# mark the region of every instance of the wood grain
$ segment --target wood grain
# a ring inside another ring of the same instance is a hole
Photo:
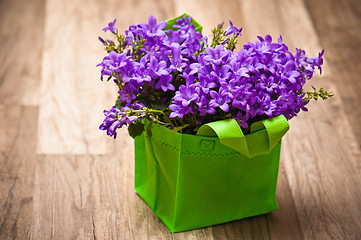
[[[101,82],[97,80],[98,72],[95,67],[99,60],[99,56],[102,49],[89,39],[96,39],[101,27],[97,21],[101,14],[100,9],[97,8],[96,1],[83,1],[88,7],[81,7],[83,2],[59,1],[46,1],[46,16],[44,30],[44,43],[42,63],[42,75],[39,120],[40,124],[38,130],[39,135],[37,149],[38,153],[72,153],[76,154],[95,153],[106,153],[110,151],[110,141],[102,140],[96,125],[102,118],[101,114],[94,115],[92,110],[98,110],[100,114],[104,106],[111,104],[108,100],[115,95],[110,87],[102,87]]]
[[[361,111],[359,106],[361,102],[361,83],[360,79],[361,69],[361,62],[359,57],[361,53],[359,46],[361,39],[361,2],[356,0],[344,1],[338,1],[326,0],[318,1],[306,0],[306,6],[316,29],[319,34],[319,38],[322,45],[326,50],[329,62],[328,68],[332,70],[332,75],[329,80],[335,83],[339,92],[339,96],[342,100],[344,109],[360,147],[361,147],[361,130],[360,121]]]
[[[361,239],[361,99],[360,94],[361,56],[361,3],[356,0],[292,0],[288,1],[274,0],[197,0],[104,1],[90,0],[69,1],[45,0],[2,0],[0,4],[0,112],[0,239]],[[125,129],[120,130],[116,142],[97,129],[102,120],[102,110],[111,107],[114,102],[115,90],[111,84],[99,80],[99,70],[95,66],[104,57],[104,51],[97,39],[98,35],[112,37],[100,30],[110,21],[117,17],[117,28],[123,32],[129,25],[146,21],[149,15],[153,14],[160,20],[172,18],[185,12],[194,17],[204,28],[203,33],[209,35],[212,27],[229,19],[237,26],[243,26],[243,35],[238,45],[255,40],[257,36],[269,34],[275,39],[281,34],[292,51],[296,46],[304,49],[311,55],[316,55],[323,47],[325,51],[324,75],[312,79],[312,85],[334,90],[335,97],[325,102],[309,103],[309,113],[302,113],[290,122],[291,128],[283,140],[280,170],[278,179],[277,198],[280,209],[267,214],[215,226],[182,233],[171,234],[164,225],[134,191],[134,153],[133,142]]]

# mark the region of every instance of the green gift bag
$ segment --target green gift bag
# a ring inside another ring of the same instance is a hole
[[[281,138],[290,128],[285,116],[281,115],[276,117],[251,124],[251,134],[244,135],[235,120],[231,119],[214,122],[201,126],[196,135],[174,133],[167,128],[153,125],[150,138],[145,131],[141,136],[135,137],[135,189],[140,196],[172,232],[179,232],[213,225],[266,213],[278,208],[275,196],[280,154]]]

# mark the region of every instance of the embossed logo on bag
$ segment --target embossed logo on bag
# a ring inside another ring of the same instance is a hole
[[[207,139],[204,139],[200,140],[199,144],[200,150],[205,151],[212,151],[214,150],[216,141],[214,140]]]

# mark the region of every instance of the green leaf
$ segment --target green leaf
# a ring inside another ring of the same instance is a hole
[[[144,125],[139,121],[135,122],[134,123],[129,125],[128,130],[129,135],[134,139],[136,137],[141,135],[144,131]]]
[[[120,98],[122,96],[118,96],[118,97],[115,103],[115,107],[118,109],[120,109],[121,105]]]

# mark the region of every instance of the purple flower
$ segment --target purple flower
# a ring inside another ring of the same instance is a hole
[[[150,70],[147,66],[148,60],[148,55],[145,56],[141,58],[139,63],[137,62],[133,62],[134,70],[134,76],[131,78],[134,80],[139,84],[143,86],[144,82],[151,82],[152,80],[151,76],[150,75]],[[131,68],[130,71],[132,74]]]
[[[107,135],[112,136],[114,136],[114,140],[116,138],[117,134],[116,130],[118,129],[116,128],[120,128],[122,124],[119,120],[114,121],[112,124],[111,124],[107,130]]]
[[[267,92],[271,94],[280,89],[280,85],[275,82],[275,78],[273,75],[267,78],[264,73],[261,77],[261,78],[263,81],[263,87]]]
[[[242,28],[238,28],[234,26],[233,25],[232,21],[230,19],[229,21],[230,25],[225,31],[225,35],[229,35],[233,33],[236,35],[240,35],[242,30]]]
[[[150,71],[150,77],[154,79],[155,78],[157,78],[163,75],[168,75],[169,73],[167,70],[167,63],[164,61],[162,61],[158,62],[158,61],[155,57],[151,57],[150,60],[150,61],[147,65]]]
[[[324,50],[323,50],[319,53],[318,57],[316,57],[308,58],[307,61],[311,66],[314,69],[316,65],[320,71],[320,74],[322,74],[322,70],[321,66],[323,63],[323,57],[322,59],[324,52]]]
[[[114,26],[116,21],[116,17],[114,20],[114,21],[108,23],[108,27],[103,28],[103,31],[109,31],[115,34],[117,33],[117,28]]]
[[[228,95],[229,99],[232,100],[233,98],[233,93],[231,92],[237,91],[238,88],[239,90],[239,86],[237,86],[237,82],[239,82],[235,79],[231,79],[230,81],[224,81],[220,83],[221,87],[220,86],[220,91],[224,92],[224,94]]]
[[[107,135],[112,136],[114,136],[114,140],[116,138],[117,132],[116,134],[116,129],[121,127],[122,123],[118,120],[118,116],[120,112],[119,109],[118,109],[113,106],[109,111],[105,110],[104,111],[104,115],[106,116],[102,123],[99,127],[100,130],[105,130],[107,131]]]
[[[198,98],[198,94],[197,94],[195,85],[185,86],[186,85],[182,85],[179,87],[179,91],[176,92],[174,97],[173,98],[174,101],[181,103],[181,104],[183,107],[187,107],[188,106]]]
[[[176,126],[182,123],[199,126],[213,120],[225,118],[234,118],[242,129],[247,129],[252,122],[282,114],[289,120],[298,114],[301,110],[306,111],[305,94],[301,91],[306,81],[312,77],[316,68],[322,72],[323,57],[324,51],[320,52],[318,56],[307,58],[304,50],[297,49],[294,54],[290,52],[280,36],[277,41],[273,43],[271,35],[260,37],[255,41],[246,43],[240,51],[234,53],[221,44],[215,47],[208,47],[207,38],[195,30],[190,17],[179,18],[173,28],[178,30],[164,30],[166,22],[158,22],[154,16],[150,16],[147,23],[132,25],[125,31],[124,40],[121,47],[110,40],[99,39],[103,44],[114,50],[110,52],[97,66],[101,67],[101,80],[106,75],[117,84],[118,96],[117,107],[104,112],[105,118],[99,128],[106,131],[108,135],[116,137],[116,132],[118,128],[144,118],[168,122],[159,111],[160,110],[170,117]],[[229,26],[224,33],[227,37],[234,33],[233,37],[241,34],[242,28],[236,28],[230,20]],[[115,25],[116,19],[102,30],[118,34]],[[156,108],[156,115],[152,113],[152,107]]]
[[[127,40],[127,45],[133,46],[132,45],[134,44],[131,42],[142,39],[145,35],[145,32],[141,25],[130,25],[128,30],[125,31],[125,35]]]
[[[247,129],[248,127],[248,125],[247,120],[249,119],[249,115],[247,110],[245,114],[244,113],[243,115],[241,111],[240,110],[237,114],[237,115],[235,119],[241,128]]]
[[[285,66],[284,69],[284,75],[288,80],[289,81],[293,84],[297,82],[297,80],[296,80],[300,75],[300,74],[297,70],[296,72],[296,67],[295,62],[291,61],[288,61]]]
[[[135,99],[136,99],[136,95],[133,93],[137,93],[139,90],[139,88],[134,87],[136,86],[130,85],[129,84],[124,86],[124,90],[119,90],[118,93],[120,96],[119,100],[120,102],[124,101],[128,104],[126,105],[130,105],[131,101]]]
[[[191,113],[191,108],[187,107],[184,107],[180,105],[176,104],[171,104],[169,107],[172,112],[171,112],[169,117],[172,118],[178,117],[179,118],[183,118],[184,116],[185,115]]]
[[[131,110],[140,110],[144,108],[144,105],[136,101],[136,102],[128,107],[126,106],[121,106],[120,109],[119,109],[114,106],[108,111],[104,110],[105,119],[104,119],[102,124],[99,127],[100,130],[105,130],[109,136],[114,136],[115,139],[117,135],[117,129],[120,128],[125,125],[129,125],[138,120],[142,120],[144,116],[144,112],[132,113]]]
[[[225,50],[223,45],[219,45],[214,48],[208,47],[204,50],[207,52],[203,54],[205,55],[203,59],[206,61],[214,63],[215,65],[219,65],[223,64],[228,63],[228,58],[232,52],[229,50]]]
[[[101,74],[101,81],[103,81],[103,76],[111,76],[112,75],[112,71],[111,71],[103,66],[103,69],[102,67]],[[96,65],[98,66],[102,66],[101,64]]]
[[[209,99],[208,100],[205,96],[201,96],[200,100],[201,101],[197,102],[199,114],[201,116],[205,116],[207,114],[215,114],[216,112],[216,110],[211,105]]]
[[[236,76],[239,77],[250,77],[249,74],[249,69],[244,67],[241,67],[237,69],[234,69],[236,73]]]
[[[251,92],[252,85],[248,83],[243,85],[242,85],[235,88],[232,91],[233,96],[232,107],[237,108],[241,110],[247,111],[249,110],[248,105],[249,101],[247,101],[251,98],[254,98],[253,92]]]
[[[101,78],[103,81],[103,75],[106,75],[111,76],[113,73],[117,75],[122,74],[120,75],[125,75],[124,81],[129,81],[128,77],[132,74],[133,70],[133,65],[126,53],[124,52],[120,54],[115,52],[116,51],[109,52],[109,56],[106,56],[101,63],[96,66],[101,66],[103,67],[101,73]]]
[[[199,63],[193,63],[189,65],[190,70],[189,74],[193,75],[194,74],[198,73],[204,75],[209,75],[212,70],[213,70],[211,66],[206,63],[202,61],[202,56],[205,56],[203,55],[199,57],[198,60]]]
[[[187,18],[185,14],[182,19],[178,19],[176,20],[176,24],[172,26],[174,27],[172,28],[180,28],[178,29],[186,28],[186,30],[189,26],[191,19],[191,17],[189,17]]]
[[[208,94],[210,90],[211,89],[216,88],[218,86],[216,82],[212,81],[212,80],[209,75],[199,75],[199,82],[195,83],[195,87],[196,86],[201,89],[203,93]]]
[[[182,73],[183,69],[188,65],[183,61],[183,57],[181,55],[182,46],[179,45],[179,43],[172,43],[171,46],[171,52],[172,56],[170,59],[171,64],[170,68],[171,70],[175,70]]]
[[[171,84],[173,78],[172,75],[164,75],[162,76],[161,76],[155,86],[156,89],[161,89],[165,92],[169,90],[174,91],[175,91],[175,87]]]
[[[228,112],[229,111],[229,107],[228,103],[231,101],[227,92],[221,89],[219,93],[215,91],[210,91],[210,95],[212,98],[209,103],[211,107],[218,107],[224,111],[224,112]]]
[[[126,53],[119,54],[114,51],[113,51],[111,53],[110,51],[109,58],[104,60],[103,61],[104,65],[111,71],[120,72],[122,67],[126,66],[128,58],[126,54]]]
[[[157,22],[156,18],[152,15],[148,18],[148,23],[144,23],[140,24],[145,31],[145,35],[149,37],[149,38],[158,37],[163,37],[165,36],[165,32],[161,29],[163,29],[166,27],[167,23],[164,21],[162,21],[158,23]]]
[[[178,75],[184,78],[186,82],[186,86],[189,86],[195,82],[196,78],[194,75],[188,74],[185,72],[184,72],[180,75]]]
[[[202,48],[201,42],[203,41],[203,37],[202,34],[196,31],[194,25],[189,25],[188,29],[187,30],[187,36],[184,36],[184,41],[181,45],[185,45],[185,52],[186,53],[182,54],[193,60],[196,60],[194,53],[198,51]],[[203,45],[205,44],[204,42]]]
[[[258,97],[259,100],[258,115],[261,115],[266,114],[268,117],[272,117],[273,116],[273,112],[276,107],[276,105],[272,102],[270,96],[267,94],[265,94],[261,97],[262,98]]]
[[[210,74],[210,75],[215,81],[220,83],[226,81],[230,78],[231,74],[231,72],[229,72],[230,66],[226,64],[225,65],[217,66],[219,65],[214,65],[213,69],[214,69]]]

